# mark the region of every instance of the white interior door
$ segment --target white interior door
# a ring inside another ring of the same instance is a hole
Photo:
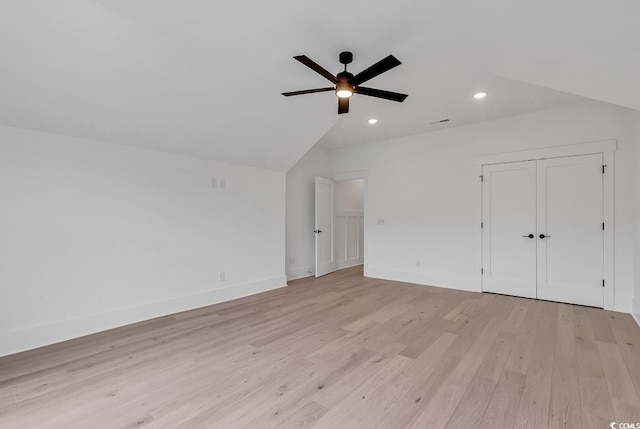
[[[603,193],[602,154],[595,154],[543,160],[538,161],[538,193],[537,210],[538,226],[536,235],[538,268],[537,295],[539,299],[558,301],[599,307],[603,307],[603,238]]]
[[[483,268],[482,285],[483,291],[536,298],[536,160],[486,166],[483,167]]]
[[[336,261],[334,252],[333,237],[333,207],[334,181],[327,178],[315,177],[315,228],[314,232],[315,236],[315,276],[319,277],[332,272],[336,271]]]

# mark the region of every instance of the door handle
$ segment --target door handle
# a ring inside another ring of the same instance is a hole
[[[524,235],[521,237],[532,239],[535,237],[534,234],[530,234],[526,235]]]
[[[541,239],[543,239],[547,237],[551,237],[551,236],[543,234],[540,234],[539,237]]]
[[[314,233],[317,233],[315,234],[320,233],[324,231],[319,230],[314,230]]]

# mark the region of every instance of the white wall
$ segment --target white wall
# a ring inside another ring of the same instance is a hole
[[[5,127],[0,127],[0,287],[0,356],[130,323],[284,286],[285,177],[283,173],[238,166],[135,148],[94,142]],[[225,179],[226,188],[211,188],[211,178]],[[225,271],[226,279],[219,282],[220,271]]]
[[[364,179],[352,179],[348,180],[343,180],[335,182],[334,197],[334,211],[353,212],[363,212],[364,208]]]
[[[635,125],[636,152],[635,177],[636,181],[635,196],[636,207],[635,208],[635,262],[635,290],[633,306],[633,315],[640,326],[640,112],[636,112]]]
[[[352,179],[350,180],[343,180],[335,182],[334,197],[334,254],[336,258],[337,268],[341,269],[363,264],[364,260],[364,179]]]
[[[634,244],[635,146],[634,113],[629,110],[595,102],[561,107],[526,115],[387,141],[334,149],[331,153],[331,162],[335,173],[368,170],[367,197],[368,252],[365,272],[368,276],[472,290],[480,290],[480,258],[478,212],[479,183],[474,163],[478,156],[519,150],[614,139],[618,140],[618,149],[615,155],[615,298],[616,310],[631,311],[634,277]]]
[[[331,170],[328,153],[323,147],[315,146],[296,163],[286,174],[286,271],[288,280],[310,276],[315,274],[315,239],[313,231],[315,227],[314,201],[315,191],[315,176],[331,178]]]

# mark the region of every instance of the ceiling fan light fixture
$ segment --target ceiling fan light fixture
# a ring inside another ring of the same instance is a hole
[[[336,86],[336,95],[341,98],[348,98],[352,96],[353,94],[353,87],[347,82],[338,82]]]

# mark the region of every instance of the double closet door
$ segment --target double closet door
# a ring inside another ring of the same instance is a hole
[[[483,166],[483,244],[483,291],[599,307],[603,307],[604,226],[603,219],[603,165],[602,153],[531,161],[516,162]]]

